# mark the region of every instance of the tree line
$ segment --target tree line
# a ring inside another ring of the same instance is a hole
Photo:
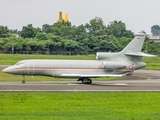
[[[42,25],[42,28],[36,28],[31,24],[26,25],[28,26],[23,26],[21,31],[9,29],[7,26],[0,26],[0,51],[2,52],[11,53],[26,53],[39,52],[39,51],[44,54],[60,54],[58,53],[67,54],[84,54],[100,52],[116,52],[122,50],[134,37],[134,35],[132,31],[128,30],[126,30],[126,24],[121,21],[116,21],[110,22],[110,24],[106,26],[101,18],[97,17],[94,17],[96,18],[90,20],[89,23],[79,25],[79,26],[72,25],[71,22],[65,22],[63,21],[62,23],[56,22],[52,25],[46,24]],[[143,51],[146,52],[150,53],[159,54],[160,52],[160,44],[157,44],[152,41],[151,42],[147,36],[146,39],[145,43],[143,47]]]

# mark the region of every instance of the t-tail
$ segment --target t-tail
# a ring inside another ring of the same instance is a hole
[[[135,38],[121,51],[117,53],[107,52],[99,52],[96,54],[96,58],[99,60],[108,61],[113,61],[118,62],[124,64],[125,64],[126,68],[130,68],[132,69],[130,73],[128,74],[132,74],[132,72],[136,69],[144,68],[146,65],[143,61],[142,63],[142,58],[145,56],[149,57],[154,56],[156,55],[152,55],[141,52],[145,39],[146,33],[143,31],[142,31],[137,34],[135,34]]]
[[[152,55],[141,52],[145,39],[146,33],[143,31],[142,31],[137,34],[135,34],[135,38],[120,52],[116,53],[108,52],[97,52],[96,57],[99,60],[105,60],[103,59],[109,60],[116,61],[114,60],[119,60],[120,58],[126,61],[129,58],[125,58],[128,56],[132,56],[133,58],[140,57],[142,58],[144,56],[151,57],[156,55]],[[140,60],[141,62],[141,59]]]
[[[141,52],[145,39],[146,35],[147,34],[143,31],[142,31],[137,34],[135,34],[135,38],[120,52],[119,51],[119,56],[125,57],[124,56],[124,55],[126,56],[130,56],[130,60],[136,62],[134,61],[139,62],[143,61],[142,60],[142,57],[146,56],[147,57],[151,57],[156,55],[152,55]]]

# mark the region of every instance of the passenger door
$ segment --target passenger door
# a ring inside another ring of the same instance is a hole
[[[28,65],[28,74],[33,75],[34,73],[34,62],[29,62]]]

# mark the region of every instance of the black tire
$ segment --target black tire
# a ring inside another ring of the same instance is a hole
[[[25,84],[25,80],[22,80],[22,83]]]
[[[89,80],[88,78],[89,82],[88,84],[92,84],[92,80],[90,78]]]

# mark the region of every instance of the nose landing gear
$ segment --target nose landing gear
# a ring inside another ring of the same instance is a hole
[[[25,75],[22,75],[22,83],[25,84]]]

